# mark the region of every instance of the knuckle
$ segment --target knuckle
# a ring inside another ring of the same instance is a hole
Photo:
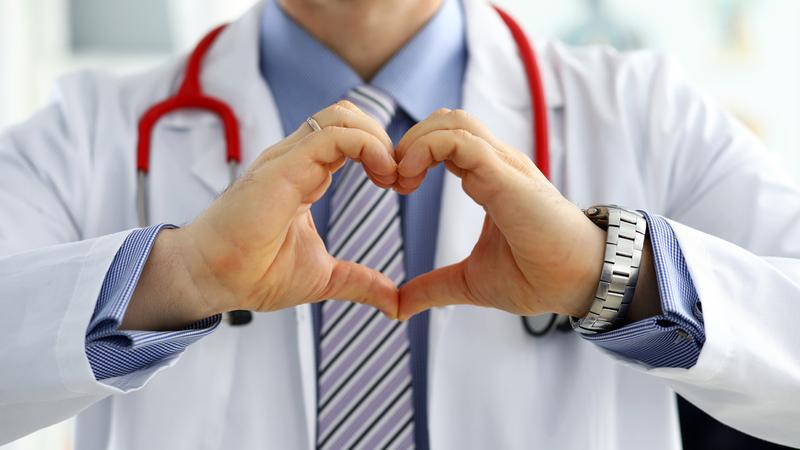
[[[343,106],[337,104],[333,104],[329,109],[333,116],[337,117],[343,114],[347,111]]]
[[[336,142],[340,139],[341,135],[344,131],[342,128],[336,125],[330,125],[321,129],[318,133],[318,138],[322,140],[319,144],[323,146],[326,146]]]
[[[471,118],[470,114],[466,111],[462,109],[456,109],[451,112],[451,115],[455,118],[459,120],[463,120],[465,121],[470,119]]]
[[[337,105],[345,110],[350,111],[356,110],[358,109],[355,104],[354,104],[348,100],[344,99],[338,101],[335,105]]]
[[[439,108],[431,115],[436,116],[441,116],[449,114],[451,111],[450,109],[446,108]]]
[[[464,129],[455,129],[451,131],[456,137],[462,140],[470,140],[474,137],[473,136],[470,132]]]
[[[327,125],[320,129],[321,130],[317,132],[318,137],[327,138],[331,137],[335,134],[338,129],[338,127],[334,125]]]
[[[327,109],[334,117],[338,117],[351,111],[343,104],[344,100],[343,100],[329,106]]]

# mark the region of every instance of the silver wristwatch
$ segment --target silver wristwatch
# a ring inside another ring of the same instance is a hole
[[[638,276],[646,230],[646,220],[642,214],[612,205],[601,205],[588,208],[584,212],[589,219],[602,228],[607,230],[606,246],[601,277],[589,314],[582,318],[569,318],[574,330],[584,334],[594,334],[615,328],[623,322],[633,298]]]

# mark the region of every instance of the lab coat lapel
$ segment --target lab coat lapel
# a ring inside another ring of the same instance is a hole
[[[532,157],[531,107],[526,76],[518,54],[517,48],[507,28],[490,4],[482,0],[463,0],[469,57],[465,75],[463,98],[463,108],[478,118],[501,140]],[[469,255],[480,234],[484,217],[484,210],[463,191],[460,179],[448,172],[443,182],[442,203],[435,261],[436,268],[459,262]],[[438,351],[444,351],[438,346],[454,307],[432,309],[429,344],[429,378],[431,386],[435,386],[439,372],[436,364]],[[542,56],[538,55],[549,109],[553,110],[561,106],[561,95],[551,69]],[[435,395],[431,395],[431,401],[435,401]],[[435,429],[435,423],[431,423],[431,429]]]
[[[260,72],[259,65],[258,30],[262,6],[260,2],[239,20],[232,24],[221,34],[208,53],[201,77],[206,94],[222,99],[231,106],[240,123],[242,147],[242,162],[239,168],[239,174],[249,166],[261,152],[284,137],[282,123],[273,97]],[[310,446],[314,442],[316,419],[316,379],[310,305],[304,305],[296,308],[300,373],[302,385],[307,437]],[[193,164],[191,171],[213,194],[220,194],[229,184],[229,174],[223,153],[215,146]],[[176,116],[179,126],[222,126],[216,121],[199,120],[186,121]]]

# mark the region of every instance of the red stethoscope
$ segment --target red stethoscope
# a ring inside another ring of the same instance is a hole
[[[137,163],[137,209],[139,224],[142,228],[149,224],[147,203],[146,180],[149,169],[150,148],[152,131],[157,121],[164,116],[177,110],[186,109],[199,109],[208,111],[217,115],[223,124],[226,143],[226,161],[229,166],[229,170],[231,182],[235,181],[236,171],[241,160],[241,152],[238,120],[232,108],[223,100],[204,94],[200,78],[201,67],[205,54],[226,26],[221,25],[210,32],[201,40],[190,54],[183,79],[176,94],[150,107],[141,117],[138,124]],[[542,79],[534,50],[519,24],[509,15],[499,7],[493,6],[508,28],[516,44],[526,74],[532,106],[532,126],[535,160],[540,171],[549,179],[550,175],[549,155],[548,119]],[[523,317],[524,328],[533,336],[545,334],[556,324],[556,318],[548,319],[546,330],[541,331],[544,327],[537,327]],[[230,323],[238,325],[250,322],[250,313],[246,311],[235,311],[231,314]]]

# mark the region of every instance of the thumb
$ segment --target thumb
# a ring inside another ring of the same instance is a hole
[[[372,306],[378,309],[385,315],[391,319],[396,319],[398,312],[398,293],[396,285],[387,277],[380,272],[359,264],[352,262],[335,259],[334,266],[328,283],[320,299],[347,300]]]
[[[464,271],[465,262],[444,267],[416,277],[400,288],[399,295],[399,306],[398,319],[405,320],[416,314],[431,308],[457,304],[476,304],[475,300],[465,280]]]

